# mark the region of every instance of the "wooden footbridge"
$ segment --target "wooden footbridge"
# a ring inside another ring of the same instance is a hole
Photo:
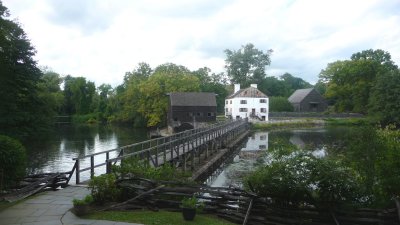
[[[91,177],[98,173],[98,168],[105,168],[102,173],[110,173],[112,165],[119,163],[125,159],[132,157],[136,157],[152,166],[157,167],[167,163],[171,163],[182,168],[184,171],[189,169],[193,172],[197,163],[198,165],[215,153],[222,149],[230,143],[235,141],[237,138],[248,130],[248,122],[246,118],[245,120],[238,120],[219,123],[203,128],[194,129],[178,133],[171,136],[158,138],[145,141],[109,150],[74,158],[75,163],[68,179],[70,179],[75,171],[75,181],[78,185],[81,181],[81,176],[82,172],[89,172]],[[88,166],[81,169],[82,165]]]

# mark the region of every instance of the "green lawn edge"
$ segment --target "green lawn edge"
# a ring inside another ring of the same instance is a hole
[[[125,222],[136,223],[148,225],[205,225],[203,224],[212,225],[233,225],[234,223],[229,222],[225,220],[209,214],[197,214],[194,221],[185,221],[182,216],[182,212],[173,212],[161,210],[156,212],[147,210],[136,210],[132,211],[117,211],[95,212],[88,215],[84,216],[85,219],[104,220],[114,221],[121,222]]]

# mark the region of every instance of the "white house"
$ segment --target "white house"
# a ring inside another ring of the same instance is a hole
[[[257,89],[257,84],[253,84],[249,87],[244,89],[240,89],[240,84],[234,84],[234,93],[229,96],[225,100],[225,117],[230,118],[237,119],[242,118],[248,118],[251,120],[255,120],[268,121],[269,105],[269,97]]]

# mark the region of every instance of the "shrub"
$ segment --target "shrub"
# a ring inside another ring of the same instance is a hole
[[[0,185],[0,188],[7,188],[11,186],[16,184],[25,174],[26,164],[26,154],[24,146],[18,141],[7,136],[0,135],[0,178],[3,185]]]
[[[182,178],[185,178],[191,175],[177,170],[174,166],[167,163],[159,167],[152,167],[146,163],[141,161],[138,158],[134,157],[129,159],[125,159],[121,165],[117,165],[113,166],[112,170],[115,175],[123,177],[127,175],[156,180],[175,180],[182,181]]]
[[[282,157],[269,164],[260,167],[246,178],[246,188],[251,190],[262,196],[274,198],[277,203],[292,203],[296,204],[307,203],[315,204],[321,207],[330,208],[341,205],[354,205],[358,204],[359,197],[357,191],[359,189],[358,176],[353,170],[334,160],[323,158],[318,158],[307,152],[298,151],[286,156]]]
[[[119,199],[120,195],[120,190],[117,188],[116,183],[116,178],[114,174],[104,174],[99,176],[92,178],[89,182],[88,188],[90,189],[93,200],[96,204],[103,204],[107,201],[116,201]]]
[[[94,200],[92,196],[93,195],[87,195],[84,199],[80,200],[81,199],[73,199],[73,204],[74,206],[85,205],[89,205],[94,202]]]
[[[293,112],[293,107],[286,97],[270,97],[270,111],[273,112]]]

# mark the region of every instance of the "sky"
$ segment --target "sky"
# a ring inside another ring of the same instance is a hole
[[[253,43],[256,48],[265,52],[272,48],[271,62],[266,71],[268,76],[280,76],[286,72],[312,83],[317,82],[319,73],[331,62],[348,59],[354,53],[369,49],[381,49],[389,52],[395,64],[400,65],[400,0],[169,0],[2,0],[4,6],[8,7],[12,19],[16,19],[25,31],[37,51],[36,58],[39,66],[45,66],[62,75],[83,76],[99,85],[105,82],[114,86],[121,84],[126,72],[134,70],[140,62],[147,62],[152,68],[165,63],[173,63],[184,66],[191,70],[207,67],[216,73],[225,72],[225,49],[237,50],[248,43]]]

